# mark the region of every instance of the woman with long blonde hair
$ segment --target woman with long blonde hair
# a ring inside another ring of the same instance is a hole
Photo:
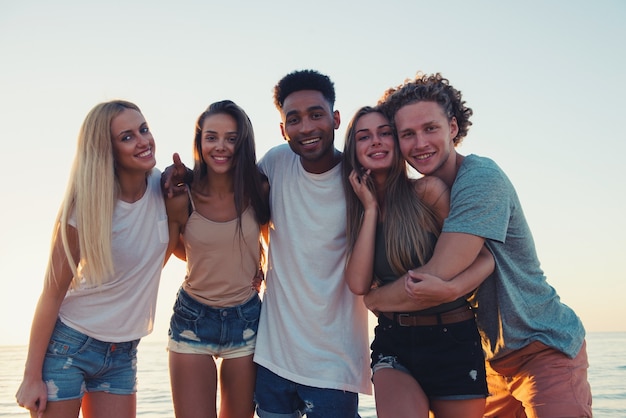
[[[31,416],[58,417],[78,417],[80,409],[84,418],[133,418],[136,414],[136,356],[139,339],[151,332],[154,320],[158,285],[168,246],[167,216],[160,188],[160,173],[155,168],[155,142],[144,117],[136,105],[121,99],[97,104],[86,117],[79,133],[76,153],[67,189],[54,229],[51,252],[42,292],[34,315],[23,381],[16,395],[18,404],[30,410]]]

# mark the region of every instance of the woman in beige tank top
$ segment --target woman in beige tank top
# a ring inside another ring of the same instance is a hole
[[[219,372],[220,403],[219,417],[253,417],[254,411],[253,397],[256,368],[253,359],[261,302],[258,294],[263,256],[261,236],[269,221],[268,182],[257,169],[253,128],[247,114],[232,101],[227,100],[214,103],[198,118],[195,131],[193,180],[186,193],[167,199],[170,233],[181,237],[174,254],[187,261],[187,274],[178,294],[170,325],[168,346],[171,384],[176,417],[217,417],[217,393]],[[222,358],[219,368],[214,358]]]

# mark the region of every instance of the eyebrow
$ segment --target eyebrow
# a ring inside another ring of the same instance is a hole
[[[436,125],[440,125],[440,121],[439,123],[435,118],[434,120],[430,120],[423,123],[418,126],[418,128],[423,128],[421,127]],[[400,131],[398,131],[398,133],[400,132],[413,131],[417,129],[413,127],[409,127],[411,128],[407,128]]]
[[[128,130],[121,131],[121,132],[117,134],[116,138],[120,138],[130,133],[132,133],[133,130],[132,129],[128,129]]]
[[[130,129],[124,130],[117,134],[117,137],[119,137],[128,133],[130,133],[134,130],[132,128]],[[139,130],[140,129],[144,127],[147,127],[147,122],[143,121],[139,126]]]
[[[326,112],[326,109],[321,105],[317,105],[309,107],[308,107],[305,112],[308,113],[319,110]],[[300,113],[299,111],[294,109],[286,113],[285,116],[286,118],[295,114],[299,114]]]
[[[204,133],[210,133],[217,134],[218,132],[214,130],[210,129],[207,129],[202,132]],[[237,134],[238,131],[236,130],[234,131],[227,131],[226,134]]]
[[[391,126],[388,122],[387,124],[382,124],[376,127],[376,129],[386,128],[387,127],[391,128]],[[367,128],[363,128],[356,131],[355,133],[357,133],[365,131],[369,131],[371,129]]]

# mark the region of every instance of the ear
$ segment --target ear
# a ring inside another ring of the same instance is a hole
[[[333,112],[334,128],[335,130],[339,128],[340,124],[340,114],[338,110],[336,110]]]
[[[286,136],[285,127],[284,129],[284,125],[281,121],[280,126],[281,134],[286,141],[289,142],[289,138]]]
[[[450,137],[451,139],[455,139],[459,132],[458,124],[456,118],[457,117],[452,117],[452,118],[450,121]]]

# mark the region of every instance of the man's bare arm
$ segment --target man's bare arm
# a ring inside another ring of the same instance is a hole
[[[466,294],[466,288],[471,290],[480,284],[493,270],[493,257],[484,247],[484,238],[468,234],[443,232],[437,242],[433,256],[425,265],[406,274],[399,280],[382,287],[370,291],[365,297],[365,302],[369,310],[392,312],[413,311],[435,306],[441,303],[454,300]],[[415,282],[408,277],[413,273],[426,274],[426,276],[415,276],[423,282]],[[416,291],[409,293],[406,288],[411,281],[410,289]]]

